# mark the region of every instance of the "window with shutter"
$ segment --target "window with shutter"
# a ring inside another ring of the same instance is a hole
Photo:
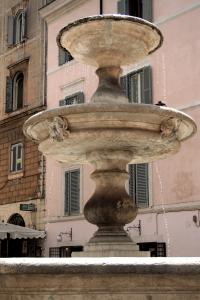
[[[10,171],[13,172],[17,172],[22,170],[23,164],[22,165],[23,159],[23,147],[22,143],[19,143],[11,145],[11,150],[10,167]]]
[[[128,98],[130,103],[137,103],[152,104],[152,81],[151,68],[152,67],[148,66],[134,72],[132,72],[120,78],[120,82],[123,89]]]
[[[13,110],[15,110],[19,109],[23,107],[23,99],[24,81],[24,77],[23,73],[19,72],[17,72],[14,77],[13,82]]]
[[[129,194],[134,200],[138,208],[144,208],[149,206],[149,185],[148,164],[144,163],[145,164],[134,164],[136,165],[130,164],[129,167]]]
[[[59,50],[58,53],[58,62],[59,66],[60,66],[72,60],[73,60],[73,58],[70,53],[70,52],[60,47],[57,49]]]
[[[26,37],[26,12],[25,10],[21,10],[14,16],[8,16],[8,27],[7,31],[8,41],[8,45],[14,45],[20,43],[24,41]]]
[[[82,92],[78,92],[80,93],[76,93],[72,95],[65,97],[66,98],[59,101],[59,106],[71,105],[84,103],[84,93]]]
[[[8,113],[12,112],[19,109],[23,107],[24,95],[24,74],[21,72],[16,72],[12,79],[11,77],[9,77],[6,78],[6,95],[5,112]]]
[[[149,183],[148,176],[148,164],[144,163],[142,164],[137,164],[135,170],[136,170],[135,179],[135,191],[136,203],[139,208],[144,208],[149,206],[149,188],[148,181]]]
[[[152,0],[119,0],[117,8],[118,8],[118,13],[121,14],[134,16],[138,17],[143,18],[149,21],[152,21]]]
[[[66,172],[65,173],[65,207],[64,205],[65,214],[72,215],[76,215],[80,213],[80,170],[71,170]]]
[[[141,69],[135,72],[130,73],[120,79],[122,87],[126,94],[129,99],[129,103],[139,103],[150,104],[152,103],[151,82],[151,70],[150,66]],[[144,208],[149,206],[149,179],[148,164],[139,164],[133,165],[129,165],[129,193],[131,197],[132,197],[139,208]]]

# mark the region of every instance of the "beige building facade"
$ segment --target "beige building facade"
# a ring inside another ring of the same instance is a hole
[[[31,141],[29,141],[24,137],[22,128],[26,119],[37,112],[45,109],[46,105],[45,84],[45,42],[44,38],[45,32],[45,25],[43,20],[39,16],[38,11],[47,2],[42,0],[4,0],[0,2],[0,32],[1,36],[0,51],[0,154],[0,221],[6,223],[10,223],[27,227],[39,230],[44,230],[45,200],[45,159],[39,152],[36,145]],[[27,239],[22,241],[18,240],[13,241],[8,252],[4,251],[9,240],[0,240],[0,256],[38,256],[42,255],[42,241],[33,241]],[[31,245],[25,250],[21,251],[28,240]],[[19,249],[13,253],[12,248]],[[34,248],[33,252],[30,248]]]
[[[40,16],[45,20],[47,27],[47,108],[52,108],[62,105],[73,105],[89,101],[97,86],[98,81],[94,68],[77,63],[68,53],[59,48],[56,42],[56,38],[60,30],[69,23],[89,15],[121,13],[142,17],[158,25],[164,36],[163,46],[156,52],[140,63],[123,69],[121,82],[130,102],[154,104],[166,105],[183,111],[193,117],[198,127],[199,115],[200,95],[198,85],[198,80],[200,73],[200,64],[197,59],[200,45],[198,35],[200,4],[196,1],[184,1],[180,0],[172,1],[137,1],[137,5],[131,1],[67,0],[54,0],[40,10]],[[200,223],[199,211],[200,199],[198,148],[200,142],[199,133],[194,137],[185,143],[179,153],[167,159],[148,164],[132,165],[127,167],[130,177],[127,187],[138,207],[138,217],[125,227],[134,241],[138,243],[141,250],[150,251],[152,256],[199,256],[200,250],[200,243],[198,238]],[[91,166],[69,165],[57,162],[47,158],[46,169],[46,225],[47,237],[45,247],[45,256],[70,256],[72,251],[79,251],[87,242],[96,229],[83,218],[83,206],[94,191],[94,183],[90,180]]]

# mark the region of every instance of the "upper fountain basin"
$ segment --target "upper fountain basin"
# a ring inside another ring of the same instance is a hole
[[[106,150],[113,151],[123,150],[132,152],[132,163],[137,163],[146,162],[165,157],[178,151],[180,147],[181,142],[193,135],[196,131],[196,126],[193,120],[185,114],[174,109],[152,105],[142,104],[121,104],[117,105],[109,104],[89,103],[91,104],[81,104],[62,107],[38,113],[27,120],[24,125],[24,134],[29,138],[39,143],[39,150],[45,154],[57,160],[72,163],[83,163],[88,162],[88,154],[94,151],[102,152]]]
[[[155,25],[145,20],[136,17],[121,15],[105,15],[101,16],[93,16],[80,19],[79,20],[69,24],[61,30],[57,38],[58,45],[68,50],[75,59],[80,62],[98,67],[118,66],[131,65],[146,57],[146,56],[154,51],[161,46],[163,39],[161,32]]]

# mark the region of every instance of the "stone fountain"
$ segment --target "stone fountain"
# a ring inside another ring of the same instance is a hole
[[[127,193],[125,189],[125,182],[128,178],[126,167],[128,163],[141,163],[163,158],[175,153],[180,149],[181,142],[192,136],[196,131],[196,126],[193,120],[187,115],[174,109],[144,104],[130,104],[119,84],[119,77],[122,72],[121,66],[134,64],[159,48],[163,40],[160,30],[154,25],[144,20],[135,17],[116,15],[107,15],[103,16],[94,16],[81,19],[70,24],[61,30],[57,39],[58,45],[67,49],[78,62],[96,66],[99,79],[99,85],[90,102],[88,103],[56,108],[38,113],[27,120],[24,125],[25,136],[39,143],[39,150],[45,155],[62,162],[81,164],[90,162],[96,170],[90,175],[96,184],[96,190],[85,206],[84,211],[85,218],[91,223],[98,226],[98,230],[84,248],[84,252],[75,255],[83,256],[142,256],[137,247],[124,230],[124,225],[133,221],[137,214],[137,209],[133,200]]]

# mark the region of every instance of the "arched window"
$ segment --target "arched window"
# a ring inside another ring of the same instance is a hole
[[[17,44],[22,42],[25,41],[26,37],[26,11],[24,8],[23,10],[19,10],[15,16],[14,15],[10,15],[8,16],[7,35],[7,41],[9,46]]]
[[[22,39],[22,13],[21,13],[17,15],[15,22],[16,22],[15,24],[16,28],[16,32],[15,41],[17,43],[21,41]]]
[[[16,44],[24,40],[25,32],[25,16],[24,11],[20,11],[16,16],[15,19],[15,23],[14,21],[15,25],[14,29],[15,31],[15,42]]]
[[[23,107],[23,103],[24,85],[24,76],[22,72],[17,72],[14,77],[13,80],[13,110],[16,110]]]
[[[12,215],[11,216],[8,220],[8,223],[11,224],[17,225],[20,226],[25,227],[25,223],[23,218],[20,214],[16,213]]]

